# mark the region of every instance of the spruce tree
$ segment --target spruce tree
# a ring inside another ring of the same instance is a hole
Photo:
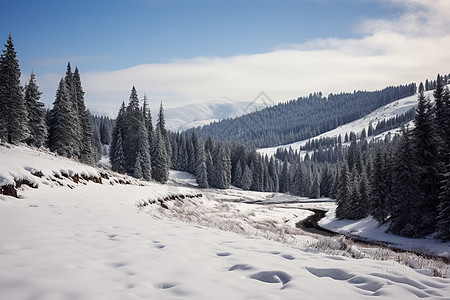
[[[250,170],[249,166],[245,165],[243,172],[241,184],[242,189],[247,190],[249,190],[252,184],[252,177],[253,177],[251,169]]]
[[[161,134],[166,147],[167,158],[169,166],[171,165],[170,159],[172,155],[171,147],[166,128],[165,127],[165,122],[164,111],[162,102],[161,100],[156,126],[156,130],[159,130],[160,134]]]
[[[40,92],[36,82],[34,72],[32,72],[30,76],[29,82],[25,86],[24,97],[27,110],[28,114],[28,128],[31,135],[26,139],[27,144],[35,146],[40,147],[45,144],[45,142],[47,135],[47,128],[45,120],[46,109],[44,103],[40,102],[40,97],[42,93]]]
[[[372,189],[371,194],[370,203],[369,207],[370,213],[378,222],[385,223],[387,220],[388,215],[387,200],[387,191],[388,189],[385,175],[385,163],[384,158],[383,151],[380,146],[376,149],[375,156],[373,166],[371,182]]]
[[[205,151],[203,146],[200,142],[198,145],[198,150],[196,162],[196,168],[195,173],[196,177],[196,181],[200,188],[209,188],[208,181],[206,163],[206,158]]]
[[[126,164],[126,169],[128,172],[132,172],[136,161],[136,157],[139,151],[138,138],[142,116],[141,114],[137,92],[134,86],[133,86],[130,94],[129,101],[125,111],[124,120],[124,131],[122,136],[123,140],[124,149]]]
[[[116,171],[122,173],[126,172],[126,165],[123,142],[123,136],[125,128],[125,103],[123,103],[118,113],[111,137],[110,156],[111,167],[113,171]]]
[[[151,180],[152,175],[151,160],[151,156],[149,152],[148,134],[147,129],[144,123],[144,117],[139,124],[139,129],[137,136],[137,144],[138,150],[136,158],[136,161],[139,160],[140,164],[141,172],[143,180]],[[135,167],[136,163],[135,161]]]
[[[112,170],[120,173],[124,173],[126,172],[125,165],[126,165],[124,152],[123,149],[123,144],[122,135],[121,131],[118,131],[117,136],[115,143],[110,146],[114,145],[114,148],[111,148],[110,151],[111,166]]]
[[[343,162],[341,166],[339,174],[338,187],[336,198],[337,205],[336,210],[336,217],[340,219],[347,218],[350,207],[350,176],[348,166],[346,162]]]
[[[79,112],[76,92],[73,74],[71,68],[70,61],[67,65],[66,73],[64,78],[67,100],[70,106],[72,113],[71,120],[72,118],[72,124],[70,128],[71,144],[72,152],[71,156],[78,158],[81,156],[82,133],[81,130],[81,122]]]
[[[437,227],[438,233],[437,237],[441,239],[445,242],[450,241],[450,173],[447,173],[442,190],[439,197],[440,203],[438,207],[439,214],[437,218]],[[450,170],[450,165],[449,168]]]
[[[154,151],[152,155],[152,177],[157,181],[161,183],[165,183],[168,179],[169,175],[169,164],[167,156],[166,146],[164,138],[160,131],[160,128],[157,128],[155,134],[155,147]]]
[[[149,149],[149,153],[153,153],[154,135],[154,131],[152,122],[152,118],[150,109],[148,104],[147,97],[148,96],[144,95],[143,104],[143,112],[145,127],[147,131],[148,137]]]
[[[70,157],[74,157],[74,146],[73,131],[74,115],[73,108],[71,104],[66,86],[65,80],[62,78],[60,81],[53,107],[50,113],[50,116],[48,124],[48,145],[51,151],[55,152],[62,156]]]
[[[289,181],[288,163],[286,158],[285,157],[283,164],[281,173],[280,178],[279,188],[280,192],[285,193],[290,190],[289,185]]]
[[[79,140],[79,147],[80,151],[79,158],[81,162],[88,163],[93,163],[94,160],[93,155],[93,148],[98,146],[98,141],[100,137],[93,137],[92,124],[91,125],[90,114],[86,107],[84,101],[84,92],[82,87],[81,80],[78,68],[76,67],[72,77],[72,91],[74,94],[74,100],[76,104],[73,106],[77,108],[76,114],[78,118],[78,126],[77,140]]]
[[[268,168],[268,172],[271,179],[273,183],[273,185],[270,191],[274,192],[278,192],[279,190],[279,179],[278,172],[277,163],[274,158],[275,157],[271,157],[269,163]]]
[[[310,198],[315,199],[319,198],[320,196],[320,186],[319,181],[317,173],[314,177],[314,179],[311,187]]]
[[[404,236],[413,237],[419,236],[417,227],[420,223],[420,216],[421,212],[418,206],[420,200],[419,179],[417,175],[417,166],[412,147],[410,132],[406,129],[404,129],[395,153],[395,160],[392,177],[393,177],[393,184],[394,198],[392,216],[392,221],[389,227],[390,232]]]
[[[420,182],[420,187],[421,197],[418,208],[421,212],[422,218],[418,231],[420,236],[426,235],[434,231],[436,215],[436,209],[439,203],[440,183],[440,174],[443,170],[441,161],[439,159],[439,140],[436,132],[435,121],[432,107],[429,98],[424,95],[422,83],[419,88],[418,104],[414,121],[415,127],[412,132],[412,144],[418,166],[418,175]]]
[[[136,157],[134,166],[133,167],[133,177],[138,178],[136,179],[141,179],[143,176],[141,161],[142,161],[141,154],[142,153],[138,152]]]
[[[20,81],[21,74],[17,58],[17,54],[14,48],[13,40],[11,34],[9,36],[2,54],[0,57],[0,140],[5,140],[9,143],[15,143],[24,141],[29,136],[28,121],[28,114],[22,92]]]

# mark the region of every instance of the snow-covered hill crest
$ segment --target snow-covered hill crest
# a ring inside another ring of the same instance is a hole
[[[277,149],[277,148],[288,149],[291,147],[294,151],[305,145],[310,140],[328,137],[338,137],[340,134],[342,137],[353,132],[359,134],[363,129],[367,129],[370,123],[375,127],[381,120],[388,120],[404,113],[416,107],[418,102],[418,94],[400,99],[377,109],[371,113],[359,119],[340,126],[332,130],[325,132],[310,139],[273,147],[264,148],[258,149],[258,152],[269,155],[274,155]],[[397,132],[401,129],[398,128],[389,130],[375,137],[376,138],[382,137],[389,132]],[[433,101],[434,99],[433,94],[434,90],[425,91],[425,95]]]
[[[207,102],[192,104],[174,108],[165,109],[166,128],[172,131],[181,131],[200,126],[224,119],[238,117],[244,114],[250,113],[267,107],[270,104],[259,102],[234,102],[227,100],[223,100],[216,102]]]

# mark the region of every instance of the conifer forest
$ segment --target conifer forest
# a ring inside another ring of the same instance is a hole
[[[170,169],[188,172],[194,175],[200,188],[228,189],[231,185],[244,190],[290,194],[317,199],[324,196],[337,202],[336,217],[343,219],[362,219],[371,214],[381,225],[389,222],[388,232],[407,237],[423,237],[436,232],[436,238],[446,241],[450,240],[450,95],[447,85],[450,75],[444,75],[418,84],[412,83],[396,86],[390,86],[378,91],[356,91],[325,96],[320,92],[281,103],[240,117],[227,119],[181,132],[172,132],[166,129],[163,102],[158,103],[160,108],[153,117],[147,96],[138,95],[138,87],[131,87],[130,95],[120,106],[115,119],[91,114],[85,104],[81,70],[68,63],[65,75],[55,87],[55,95],[52,107],[47,109],[40,99],[41,93],[35,74],[31,72],[25,85],[21,86],[21,71],[11,34],[4,45],[0,59],[0,140],[10,144],[25,143],[31,147],[46,148],[58,155],[74,159],[85,164],[96,165],[106,156],[112,170],[144,180],[167,183]],[[417,93],[417,107],[358,132],[326,138],[315,137],[344,124],[361,118],[380,107]],[[307,139],[306,145],[296,149],[279,147],[274,156],[261,154],[258,148],[279,146]],[[401,133],[387,135],[381,139],[373,138],[384,131],[402,127]],[[433,101],[424,94],[433,89]]]

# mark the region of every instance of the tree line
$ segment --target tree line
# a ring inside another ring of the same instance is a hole
[[[339,165],[339,181],[336,195],[337,205],[336,216],[339,218],[356,219],[362,218],[370,214],[382,224],[390,220],[389,231],[403,236],[414,237],[422,237],[437,231],[438,237],[444,240],[450,240],[450,154],[449,150],[450,144],[450,91],[444,87],[445,80],[438,74],[436,88],[433,94],[435,100],[433,105],[429,98],[424,95],[424,85],[420,84],[419,89],[418,104],[415,115],[413,128],[404,127],[402,134],[390,142],[377,145],[369,155],[367,160],[362,159],[361,144],[354,139],[348,150],[347,159]],[[369,190],[369,196],[363,195],[363,191]],[[366,181],[370,179],[364,188],[362,181]]]
[[[258,148],[268,147],[291,143],[308,139],[347,123],[359,119],[376,109],[394,101],[415,94],[416,90],[416,84],[411,84],[387,87],[382,90],[370,92],[366,91],[357,91],[350,93],[331,94],[324,98],[321,92],[312,94],[307,97],[303,97],[263,109],[237,118],[221,120],[202,127],[194,129],[200,137],[205,139],[209,136],[213,136],[216,141],[245,143]]]
[[[84,93],[78,68],[72,72],[70,63],[68,63],[65,76],[60,80],[56,93],[55,100],[51,109],[46,110],[44,103],[40,101],[42,93],[39,89],[34,72],[31,72],[29,80],[22,88],[20,81],[21,73],[11,34],[7,40],[0,59],[0,139],[9,143],[25,142],[29,145],[37,147],[46,146],[52,151],[60,155],[76,159],[84,163],[93,164],[101,158],[102,146],[101,128],[93,127],[91,120],[95,119],[86,108],[84,101]],[[106,132],[102,137],[105,144],[108,140]],[[108,119],[104,119],[105,125],[114,121]],[[107,131],[105,126],[102,131]]]

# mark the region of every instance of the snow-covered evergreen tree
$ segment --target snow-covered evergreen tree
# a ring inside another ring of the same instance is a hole
[[[418,236],[418,231],[417,227],[420,222],[420,213],[418,205],[421,198],[417,173],[417,167],[411,143],[410,132],[405,129],[401,137],[396,151],[393,172],[393,188],[394,194],[393,201],[392,221],[389,227],[391,232],[405,236],[414,237]]]
[[[289,181],[288,163],[286,158],[283,163],[282,170],[280,175],[280,179],[279,188],[280,192],[286,192],[290,189],[289,185],[290,179]]]
[[[445,177],[444,184],[441,192],[439,197],[440,203],[438,207],[439,214],[437,218],[437,223],[438,237],[444,241],[450,241],[450,173],[447,173]],[[450,170],[450,165],[449,168]]]
[[[154,135],[154,131],[152,122],[152,118],[150,109],[148,104],[147,97],[148,96],[144,95],[143,104],[143,112],[145,128],[146,128],[148,136],[149,149],[149,153],[153,153]]]
[[[141,121],[142,117],[141,112],[139,105],[139,101],[136,89],[133,85],[130,95],[129,102],[125,110],[124,121],[124,127],[125,129],[122,136],[123,140],[124,149],[126,165],[126,170],[131,173],[133,171],[136,160],[137,155],[139,151],[138,139],[138,135]]]
[[[122,173],[126,172],[126,165],[123,142],[123,136],[125,128],[125,112],[126,110],[125,103],[123,103],[118,113],[111,137],[110,155],[110,159],[111,165],[112,170]]]
[[[245,165],[243,172],[241,183],[241,185],[242,189],[247,190],[249,190],[252,184],[252,177],[253,177],[251,169],[250,170],[249,166]]]
[[[28,128],[31,135],[26,139],[27,144],[39,147],[46,144],[45,143],[47,136],[47,128],[45,120],[45,115],[46,111],[44,103],[39,101],[41,96],[42,92],[40,92],[36,81],[34,72],[31,72],[29,82],[25,85],[24,98],[28,114]]]
[[[196,181],[198,184],[200,188],[207,188],[209,187],[208,182],[207,172],[206,161],[206,156],[205,152],[204,147],[200,142],[198,145],[198,149],[196,163],[196,170],[195,168]]]
[[[84,93],[81,82],[81,79],[78,68],[76,67],[72,77],[72,87],[74,95],[74,100],[76,101],[76,105],[74,105],[77,109],[76,115],[78,116],[77,135],[80,142],[79,146],[80,150],[79,158],[81,162],[88,163],[94,163],[94,152],[93,148],[98,146],[98,142],[101,136],[93,137],[92,127],[90,119],[90,114],[85,105],[84,100]]]
[[[21,74],[17,58],[17,54],[14,48],[13,40],[10,34],[0,57],[0,139],[12,143],[22,142],[29,136],[28,121],[28,115],[24,99],[20,82]]]
[[[350,207],[350,176],[348,166],[346,162],[343,162],[340,168],[338,186],[338,190],[336,200],[337,204],[336,211],[336,217],[342,219],[347,218]]]
[[[55,152],[62,156],[73,157],[75,153],[74,150],[73,124],[75,120],[74,117],[73,107],[70,101],[65,81],[62,77],[59,84],[52,110],[51,109],[48,125],[48,145],[51,151]]]
[[[310,198],[315,199],[319,198],[320,196],[320,185],[317,173],[314,177],[314,179],[311,187]]]
[[[159,127],[157,127],[155,133],[155,140],[154,151],[152,155],[152,177],[157,181],[161,183],[165,183],[168,179],[169,173],[169,164],[167,155],[165,139],[161,133]]]
[[[387,200],[387,192],[388,188],[387,186],[385,170],[386,170],[385,165],[383,151],[379,146],[375,153],[371,182],[372,189],[370,203],[370,213],[378,222],[385,223],[387,220],[388,215]]]
[[[145,125],[145,121],[143,117],[139,123],[139,127],[137,137],[138,152],[136,157],[136,161],[140,161],[141,173],[143,180],[151,180],[152,176],[152,168],[151,155],[149,152],[150,147],[149,144],[147,127]],[[135,167],[136,163],[135,161]]]
[[[433,110],[429,98],[424,96],[423,83],[419,87],[419,102],[416,111],[415,122],[415,127],[412,131],[412,141],[413,149],[418,167],[418,174],[422,199],[419,199],[419,205],[418,209],[421,211],[422,219],[419,226],[419,235],[424,235],[433,232],[435,226],[436,212],[436,208],[439,204],[440,182],[441,178],[439,173],[443,171],[442,163],[439,159],[439,139],[437,135]]]

